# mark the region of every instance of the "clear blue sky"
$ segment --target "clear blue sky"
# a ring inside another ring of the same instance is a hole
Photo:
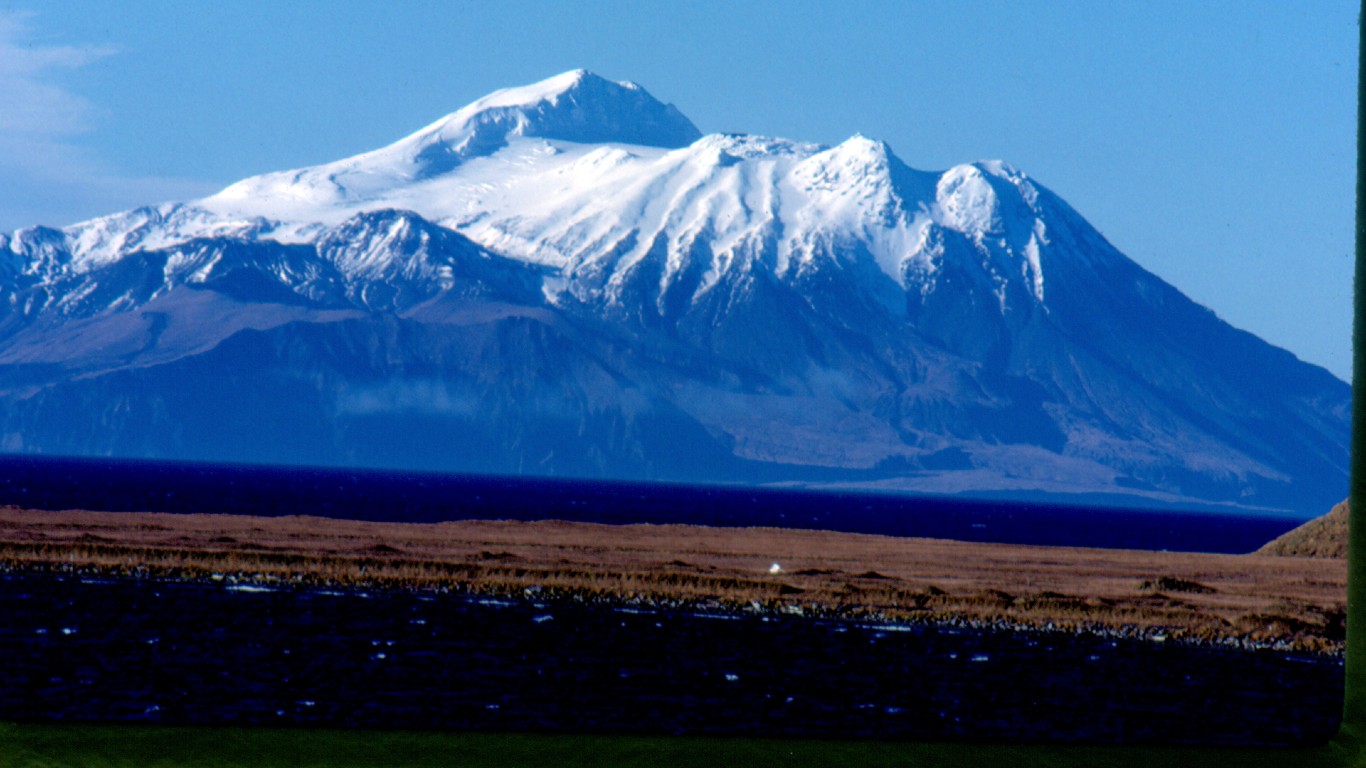
[[[328,161],[386,144],[496,88],[531,82],[576,67],[638,82],[691,117],[704,132],[737,131],[835,143],[857,132],[887,141],[908,165],[931,170],[979,159],[1004,158],[1063,196],[1128,255],[1230,321],[1344,377],[1349,377],[1357,6],[1341,0],[1306,2],[753,2],[470,2],[204,2],[0,0],[0,231],[38,223],[60,225],[146,203],[204,195],[247,175]]]

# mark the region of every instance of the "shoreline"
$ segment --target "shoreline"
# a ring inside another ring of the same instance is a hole
[[[242,592],[284,592],[288,590],[310,590],[318,593],[353,594],[369,598],[374,593],[420,594],[551,608],[565,604],[650,614],[668,612],[729,619],[756,618],[791,620],[823,620],[882,630],[901,631],[913,628],[930,630],[965,630],[985,633],[1083,635],[1104,640],[1180,645],[1237,652],[1279,652],[1344,659],[1344,648],[1340,645],[1306,645],[1286,637],[1255,641],[1248,637],[1200,637],[1177,627],[1108,626],[1103,623],[1022,623],[999,619],[979,619],[968,616],[896,615],[834,609],[807,609],[794,604],[730,603],[717,600],[659,600],[603,594],[556,592],[530,588],[517,592],[493,592],[437,586],[396,586],[365,582],[287,581],[260,578],[260,574],[231,574],[187,575],[144,573],[124,573],[106,568],[60,564],[49,567],[16,567],[0,562],[0,574],[39,573],[88,581],[112,581],[209,586]]]
[[[69,511],[45,512],[0,507],[0,569],[49,570],[112,577],[161,578],[275,588],[419,590],[518,598],[527,596],[664,610],[699,609],[731,615],[752,614],[1015,631],[1081,633],[1100,637],[1341,656],[1345,565],[1340,561],[1258,555],[1222,555],[984,544],[786,529],[497,521],[457,521],[427,524],[363,522],[317,518]]]
[[[1117,627],[1100,623],[1033,623],[968,617],[907,614],[889,615],[877,611],[809,609],[790,603],[766,604],[754,601],[742,605],[722,600],[662,600],[616,595],[591,595],[570,591],[548,591],[531,587],[516,592],[454,587],[420,586],[397,587],[378,583],[265,579],[259,574],[205,574],[192,575],[143,572],[128,573],[102,568],[69,564],[22,567],[0,562],[0,574],[35,573],[75,578],[80,581],[112,581],[199,585],[246,592],[313,591],[321,593],[350,593],[369,598],[370,593],[427,595],[502,602],[546,609],[565,604],[642,613],[670,612],[729,619],[752,617],[768,620],[843,622],[871,629],[898,631],[914,628],[942,631],[963,631],[1021,634],[1084,636],[1105,640],[1178,645],[1224,651],[1293,653],[1343,660],[1344,645],[1305,644],[1290,638],[1257,639],[1229,636],[1203,637],[1180,628],[1127,625]]]

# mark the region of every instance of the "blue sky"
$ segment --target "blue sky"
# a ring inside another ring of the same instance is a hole
[[[886,141],[911,166],[931,170],[980,159],[1006,159],[1068,200],[1125,253],[1233,323],[1348,378],[1350,353],[1357,9],[1354,2],[909,2],[584,2],[234,2],[85,1],[78,4],[0,0],[0,231],[38,223],[60,225],[146,203],[200,196],[252,174],[332,160],[388,143],[492,90],[583,66],[610,78],[635,80],[688,115],[704,132],[737,131],[835,143],[857,132]]]

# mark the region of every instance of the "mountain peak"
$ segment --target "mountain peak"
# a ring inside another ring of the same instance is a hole
[[[844,141],[828,150],[831,159],[851,167],[876,168],[887,169],[895,156],[887,142],[867,137],[858,132]]]
[[[890,147],[883,141],[871,138],[861,133],[856,133],[837,146],[847,151],[886,156],[891,153]]]
[[[583,69],[575,69],[529,85],[495,91],[427,127],[395,145],[413,150],[415,159],[428,167],[426,175],[447,170],[465,159],[495,151],[516,135],[581,143],[620,143],[669,148],[687,146],[702,136],[696,126],[673,105],[660,102],[636,83],[612,81]]]
[[[258,209],[261,201],[271,200],[276,205],[330,205],[375,197],[383,191],[447,174],[471,160],[496,154],[518,136],[585,144],[626,144],[671,149],[688,146],[702,136],[696,126],[673,105],[660,102],[637,83],[612,81],[584,69],[574,69],[529,85],[497,90],[383,148],[330,163],[296,171],[270,173],[246,179],[203,201],[237,210]]]
[[[640,86],[634,83],[616,82],[608,80],[588,70],[580,68],[561,73],[532,84],[499,89],[462,108],[452,115],[470,115],[494,108],[517,107],[532,107],[546,101],[553,103],[568,94],[590,90],[603,90],[612,86],[631,91],[641,91]]]

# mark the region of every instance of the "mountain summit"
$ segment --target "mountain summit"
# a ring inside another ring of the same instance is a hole
[[[1009,164],[991,160],[927,172],[907,166],[885,143],[857,135],[833,147],[771,137],[700,133],[686,117],[639,87],[577,70],[528,86],[495,92],[386,147],[324,165],[248,178],[202,200],[139,209],[59,229],[34,228],[0,236],[0,446],[10,451],[828,486],[1209,505],[1314,514],[1345,494],[1350,389],[1330,374],[1229,325],[1123,255],[1056,194]]]
[[[580,68],[531,85],[497,91],[382,149],[298,173],[268,174],[235,184],[216,197],[225,201],[294,195],[334,202],[402,186],[450,173],[471,160],[492,156],[518,138],[529,137],[583,144],[614,143],[671,149],[688,145],[702,136],[696,127],[672,105],[661,103],[635,83],[610,81]]]
[[[697,128],[673,106],[661,103],[635,83],[611,81],[579,68],[528,86],[497,91],[440,120],[401,143],[415,143],[428,150],[436,141],[448,146],[464,144],[472,134],[487,137],[530,136],[584,143],[620,143],[669,148],[686,146],[702,136]]]

